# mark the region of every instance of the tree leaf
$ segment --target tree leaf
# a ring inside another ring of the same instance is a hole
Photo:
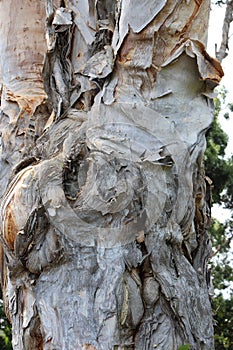
[[[189,350],[190,348],[190,344],[187,344],[183,345],[181,347],[180,346],[178,350]]]

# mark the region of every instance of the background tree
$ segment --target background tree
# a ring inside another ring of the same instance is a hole
[[[13,349],[152,349],[214,349],[211,307],[209,297],[210,285],[208,262],[212,250],[207,230],[210,222],[210,182],[205,178],[202,159],[205,147],[205,133],[212,121],[211,102],[213,89],[223,74],[220,64],[205,52],[210,1],[146,1],[46,1],[46,14],[41,0],[36,6],[29,0],[23,0],[18,8],[13,1],[2,0],[0,4],[0,31],[2,98],[2,157],[0,166],[3,176],[0,182],[2,195],[1,206],[2,280],[6,309],[13,324]],[[45,46],[43,26],[46,21],[47,50]],[[41,59],[46,51],[44,65]],[[15,18],[19,19],[15,27]]]
[[[211,268],[213,279],[213,283],[215,291],[215,295],[212,300],[215,324],[215,343],[216,349],[222,350],[227,349],[231,349],[233,345],[232,326],[232,313],[233,303],[231,282],[233,282],[233,273],[232,260],[230,250],[230,246],[233,237],[232,224],[232,220],[228,220],[224,223],[220,223],[217,219],[212,219],[212,224],[210,230],[210,234],[213,246],[213,257],[211,261]],[[233,170],[232,155],[228,160],[225,156],[225,150],[227,145],[228,137],[221,127],[218,120],[220,114],[226,107],[231,110],[231,104],[225,107],[225,101],[227,93],[226,89],[222,88],[218,94],[218,98],[215,99],[215,118],[207,134],[207,148],[205,156],[205,165],[206,173],[213,181],[213,202],[228,208],[232,208],[232,176]],[[229,118],[229,114],[227,110],[224,117]],[[228,290],[227,296],[225,291]]]
[[[227,0],[225,1],[216,1],[215,3],[220,6],[224,4],[226,9],[225,10],[225,15],[223,23],[222,32],[222,38],[221,43],[219,49],[217,49],[217,44],[216,47],[216,58],[221,62],[228,55],[229,45],[230,26],[232,21],[233,21],[233,1],[231,0]]]
[[[226,349],[231,349],[233,345],[232,330],[232,289],[231,285],[232,281],[232,262],[230,250],[230,245],[232,241],[232,220],[229,220],[222,224],[216,220],[214,220],[210,231],[214,248],[214,257],[212,264],[213,283],[217,294],[213,300],[213,304],[215,323],[215,340],[216,348],[221,350]],[[208,135],[208,146],[206,156],[206,170],[214,181],[213,198],[214,202],[232,210],[232,199],[233,189],[232,184],[233,156],[226,160],[225,151],[227,136],[221,129],[217,119],[218,115],[224,104],[227,91],[223,88],[220,92],[219,97],[215,101],[215,105],[216,115],[213,123]],[[221,62],[228,54],[229,49],[230,27],[233,20],[233,1],[228,0],[226,1],[216,1],[219,6],[225,5],[225,15],[222,30],[222,39],[219,48],[216,43],[216,56]],[[228,104],[229,109],[232,111],[232,104]],[[224,117],[229,117],[228,111]],[[227,289],[228,295],[223,291]],[[218,167],[218,173],[215,172]]]

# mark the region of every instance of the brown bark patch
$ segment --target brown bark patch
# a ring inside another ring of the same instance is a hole
[[[97,350],[96,347],[90,344],[84,344],[84,350]]]
[[[18,229],[16,225],[15,221],[10,208],[8,207],[6,211],[6,228],[7,236],[4,237],[5,240],[9,248],[12,250],[14,249],[14,243],[17,235]]]

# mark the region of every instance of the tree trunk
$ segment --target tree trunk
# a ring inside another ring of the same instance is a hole
[[[189,343],[192,350],[214,350],[208,261],[212,251],[207,229],[210,219],[210,180],[205,178],[202,161],[205,144],[205,133],[212,120],[212,92],[223,74],[221,66],[205,52],[205,46],[210,4],[208,0],[173,1],[105,0],[60,1],[1,0],[0,4],[1,94],[1,128],[2,132],[1,167],[2,282],[7,313],[13,325],[13,349],[98,350],[102,349],[173,350]]]

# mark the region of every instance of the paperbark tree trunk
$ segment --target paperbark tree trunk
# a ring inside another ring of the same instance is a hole
[[[212,92],[223,74],[220,64],[208,55],[205,50],[210,5],[208,0],[191,1],[157,0],[106,0],[58,1],[2,0],[0,4],[1,94],[1,205],[2,283],[7,312],[12,324],[14,349],[98,350],[103,349],[172,350],[189,343],[192,350],[214,350],[210,296],[211,286],[208,268],[211,246],[207,230],[210,219],[210,180],[205,178],[202,159],[205,148],[205,133],[212,120]]]

